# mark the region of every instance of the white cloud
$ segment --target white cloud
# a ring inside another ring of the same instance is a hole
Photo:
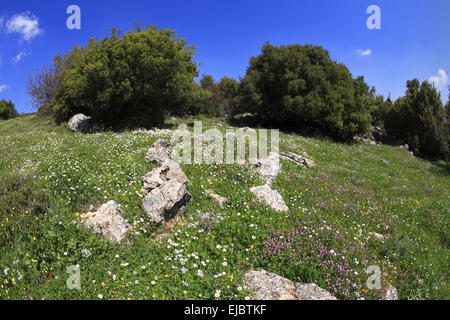
[[[14,63],[17,63],[21,61],[24,57],[28,55],[28,53],[24,52],[20,52],[14,57],[12,58],[14,59],[12,59]]]
[[[440,69],[439,68],[437,75],[434,75],[429,78],[428,81],[434,85],[437,89],[442,90],[447,83],[448,81],[448,76],[445,71],[446,70]]]
[[[7,85],[0,85],[0,93],[4,90],[9,88],[9,86]]]
[[[22,35],[24,39],[28,41],[32,39],[43,31],[39,28],[39,22],[37,17],[29,12],[21,14],[17,14],[13,16],[8,20],[6,24],[6,28],[8,33],[18,33]]]
[[[357,52],[360,56],[367,56],[372,54],[372,53],[371,49],[364,50],[358,49]]]

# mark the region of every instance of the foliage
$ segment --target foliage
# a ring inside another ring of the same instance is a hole
[[[257,115],[262,124],[282,127],[306,131],[318,130],[324,134],[342,140],[350,140],[354,135],[366,133],[370,129],[371,118],[369,110],[366,106],[367,101],[370,97],[370,92],[362,77],[353,79],[346,66],[332,61],[328,52],[320,46],[304,45],[292,45],[276,47],[268,43],[263,46],[261,54],[250,59],[250,64],[240,86],[237,102],[239,113],[249,112]]]
[[[238,87],[238,83],[235,79],[227,77],[223,77],[219,82],[215,82],[214,78],[210,75],[204,74],[200,80],[200,87],[210,94],[201,104],[197,112],[208,116],[223,117],[232,113],[233,105],[233,101],[237,94]]]
[[[388,135],[391,140],[406,140],[408,144],[412,149],[414,153],[428,157],[439,158],[448,160],[449,156],[449,139],[450,131],[445,119],[445,110],[442,104],[438,91],[429,83],[425,81],[420,84],[418,79],[407,81],[407,88],[405,96],[396,100],[394,105],[388,113],[385,119],[385,125]]]
[[[18,113],[13,102],[9,100],[9,101],[2,99],[0,102],[0,119],[6,120],[17,117],[18,115]]]
[[[112,28],[110,36],[97,40],[92,38],[86,47],[74,46],[73,50],[62,56],[58,54],[53,60],[54,67],[46,68],[29,81],[29,92],[36,103],[50,103],[57,121],[65,121],[75,114],[82,113],[91,116],[94,121],[106,127],[154,126],[162,123],[165,115],[197,103],[202,94],[195,84],[194,78],[198,75],[197,66],[194,60],[194,47],[186,45],[186,41],[174,31],[167,29],[160,29],[153,25],[146,28],[136,25],[135,30],[123,34]]]

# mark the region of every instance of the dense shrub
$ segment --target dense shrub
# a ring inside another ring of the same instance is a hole
[[[388,113],[384,121],[387,133],[391,140],[405,140],[415,153],[423,156],[435,158],[449,158],[449,127],[445,119],[445,110],[437,90],[429,83],[425,81],[420,84],[418,79],[407,81],[407,88],[405,96],[396,100],[394,105]]]
[[[223,117],[232,113],[233,103],[234,98],[236,97],[239,84],[237,80],[227,77],[223,77],[219,82],[215,82],[214,78],[210,75],[204,74],[200,80],[200,87],[206,91],[209,95],[202,102],[197,109],[197,113],[208,115],[208,116]]]
[[[238,113],[248,112],[255,114],[262,125],[276,125],[282,127],[304,131],[309,130],[318,130],[325,134],[341,140],[350,140],[354,135],[366,133],[370,128],[371,121],[370,110],[366,105],[371,98],[371,92],[362,77],[353,79],[346,66],[332,61],[328,52],[320,46],[307,45],[303,46],[298,44],[278,47],[269,44],[265,44],[260,55],[251,58],[245,77],[242,79],[237,99]]]
[[[9,100],[9,101],[2,99],[0,102],[0,119],[6,120],[9,119],[14,118],[18,116],[18,112],[16,111],[15,106],[13,102]]]
[[[134,31],[129,31],[122,36],[121,32],[112,28],[111,35],[100,40],[91,39],[86,47],[74,46],[73,50],[63,56],[58,55],[53,59],[54,67],[43,71],[43,74],[36,76],[29,87],[29,91],[34,101],[50,105],[57,121],[64,121],[79,112],[91,116],[93,120],[107,127],[153,126],[163,123],[165,114],[176,111],[196,103],[203,94],[193,79],[198,75],[197,66],[194,60],[194,47],[186,45],[186,41],[174,31],[150,26],[145,29],[137,25]],[[47,80],[46,74],[51,74],[50,81]],[[48,95],[47,91],[48,87],[52,88]]]

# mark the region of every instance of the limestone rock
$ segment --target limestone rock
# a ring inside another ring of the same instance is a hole
[[[165,129],[155,128],[149,130],[144,128],[140,128],[136,129],[132,132],[143,133],[151,135],[162,136],[169,135],[173,132],[169,129]]]
[[[265,181],[267,183],[270,185],[275,179],[281,170],[281,165],[279,159],[279,154],[274,152],[270,152],[268,156],[263,158],[257,159],[257,161],[256,166],[261,176]]]
[[[280,152],[280,155],[281,157],[294,162],[308,168],[315,166],[316,166],[315,162],[312,160],[308,159],[304,157],[291,152]]]
[[[97,233],[102,235],[102,237],[118,242],[122,240],[125,236],[127,232],[131,227],[124,219],[121,215],[123,211],[120,207],[115,201],[111,200],[100,207],[97,211],[93,212],[88,212],[81,215],[82,220],[85,225],[93,229]]]
[[[398,296],[396,288],[390,285],[389,286],[383,296],[384,300],[398,300]]]
[[[143,177],[144,181],[143,191],[144,195],[143,205],[147,215],[153,219],[156,223],[166,222],[174,218],[175,216],[183,214],[185,211],[191,196],[187,189],[189,181],[180,166],[172,160],[168,159],[163,162],[161,167],[156,168]]]
[[[206,195],[214,200],[214,201],[216,204],[217,202],[222,209],[224,204],[229,202],[229,199],[226,198],[221,196],[214,193],[209,190],[205,190],[205,195]]]
[[[171,155],[170,145],[169,141],[161,139],[159,139],[154,143],[153,147],[149,149],[146,156],[146,160],[152,163],[154,163],[161,164],[167,160],[171,159],[170,155]]]
[[[276,211],[286,212],[289,210],[282,197],[276,190],[272,190],[268,184],[264,185],[250,188],[250,191],[255,195],[257,199],[263,202],[271,207]]]
[[[87,132],[89,129],[89,120],[92,118],[87,116],[83,114],[77,114],[70,118],[68,125],[69,129],[75,132],[81,132],[79,133]]]
[[[273,273],[263,270],[258,271],[250,270],[244,276],[244,284],[253,291],[253,298],[257,300],[336,300],[336,298],[327,291],[319,287],[313,283],[297,283]]]
[[[381,241],[385,239],[385,236],[381,234],[374,232],[369,232],[370,236],[371,234],[375,239],[380,240],[381,240]]]

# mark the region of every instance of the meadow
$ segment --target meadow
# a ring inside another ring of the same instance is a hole
[[[340,299],[379,299],[389,284],[396,288],[400,299],[450,299],[448,283],[449,255],[450,173],[448,165],[425,161],[396,146],[336,143],[323,138],[309,138],[280,132],[280,151],[305,152],[316,162],[317,167],[305,168],[282,159],[282,170],[272,185],[280,192],[289,208],[289,213],[280,213],[254,200],[249,188],[262,184],[259,174],[249,165],[181,165],[190,182],[189,188],[192,198],[183,219],[174,224],[156,227],[144,213],[141,199],[142,177],[155,166],[145,162],[146,152],[157,139],[170,137],[130,131],[118,132],[109,131],[92,134],[74,134],[63,125],[57,126],[50,119],[34,114],[0,122],[0,299],[251,299],[251,292],[243,285],[242,276],[250,269],[266,269],[295,281],[316,283]],[[80,213],[113,199],[122,205],[126,218],[136,232],[120,243],[100,239],[96,234],[80,225]],[[378,265],[382,272],[382,290],[369,289],[366,284],[369,265]],[[81,289],[69,289],[66,284],[70,275],[66,269],[73,265],[80,265]],[[222,208],[203,193],[207,188],[231,201]],[[191,127],[193,120],[178,119],[165,123],[171,128],[182,122]],[[204,128],[213,127],[218,120],[202,118]],[[376,232],[385,235],[384,241],[375,239],[369,232]],[[225,130],[228,126],[224,124],[218,129]]]

